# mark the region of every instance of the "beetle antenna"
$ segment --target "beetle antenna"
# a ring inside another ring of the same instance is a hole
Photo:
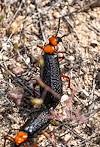
[[[62,38],[69,35],[71,33],[66,33],[68,34],[64,34],[61,38]]]
[[[59,18],[57,31],[56,34],[57,37],[59,31],[60,25],[60,18]]]

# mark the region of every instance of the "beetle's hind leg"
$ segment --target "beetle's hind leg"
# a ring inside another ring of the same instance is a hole
[[[5,135],[4,138],[4,142],[3,147],[6,147],[6,141],[8,140],[14,143],[14,138],[8,135]]]
[[[71,85],[70,78],[67,76],[63,74],[60,76],[67,81],[68,81],[68,88],[72,89],[71,88]]]

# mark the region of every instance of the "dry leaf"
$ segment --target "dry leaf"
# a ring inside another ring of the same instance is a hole
[[[15,88],[11,88],[8,92],[7,94],[9,98],[10,98],[18,105],[20,105],[24,94],[24,92],[23,88],[19,87],[13,87]]]
[[[12,69],[13,73],[15,73],[17,75],[21,74],[25,71],[24,70],[22,67],[18,66]]]
[[[22,30],[23,26],[24,17],[22,16],[18,16],[16,19],[11,25],[10,32],[11,30],[12,34],[17,33]]]
[[[15,61],[13,61],[11,65],[10,64],[9,68],[14,74],[18,75],[22,74],[25,70],[25,67],[21,64]]]

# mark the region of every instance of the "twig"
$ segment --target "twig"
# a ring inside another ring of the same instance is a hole
[[[52,9],[56,7],[56,5],[62,2],[62,0],[55,0],[57,1],[52,1],[52,3],[51,3],[49,8],[46,10],[44,10],[42,14],[46,14]]]
[[[89,30],[90,29],[92,31],[93,31],[98,35],[100,35],[100,30],[98,29],[94,26],[89,23],[88,24],[87,26]]]
[[[80,139],[84,141],[85,141],[85,139],[73,129],[70,127],[72,126],[70,126],[65,123],[62,123],[61,121],[61,126],[62,124],[65,128],[69,129],[70,133],[74,134],[76,136]],[[59,137],[62,137],[66,135],[67,133],[64,134]]]
[[[49,139],[49,140],[53,147],[57,146],[56,145],[56,139],[55,142],[53,141],[50,135],[51,134],[46,133],[48,132],[42,131],[44,136],[48,139]],[[51,133],[52,133],[52,132],[51,131]]]
[[[1,67],[5,69],[9,76],[10,74],[13,78],[15,82],[16,80],[20,85],[24,87],[24,89],[25,89],[33,96],[34,96],[31,89],[22,82],[21,79],[20,79],[13,73],[7,68],[5,64],[3,65],[5,66],[0,65]],[[36,94],[40,95],[36,92],[35,90]],[[15,78],[16,78],[16,79],[15,80]]]
[[[44,32],[43,23],[42,25],[41,17],[42,17],[38,9],[38,4],[37,6],[36,0],[35,1],[35,5],[38,17],[40,30],[41,32],[42,37],[45,43],[46,41],[47,40],[45,36],[46,36]]]
[[[44,89],[52,94],[59,99],[57,100],[60,100],[61,96],[47,85],[39,78],[35,77],[35,79],[37,82],[37,84],[38,82],[40,86],[44,88]]]
[[[23,2],[23,0],[22,0],[19,7],[14,15],[12,19],[8,25],[5,30],[6,32],[8,30],[16,17],[18,13],[21,9]],[[6,44],[8,44],[8,43],[13,35],[13,32],[12,32],[7,40]],[[3,47],[0,52],[1,54],[4,49]]]
[[[23,0],[22,0],[19,7],[18,8],[12,19],[8,25],[6,29],[6,30],[9,29],[9,28],[13,22],[16,17],[18,13],[21,9],[23,2]]]
[[[45,83],[44,84],[40,78],[34,77],[36,78],[34,78],[41,87],[43,87],[46,92],[48,91],[49,92],[54,95],[54,96],[58,98],[59,101],[61,97],[61,96],[52,89],[47,85]],[[18,77],[16,77],[16,75],[11,72],[6,66],[7,65],[2,66],[1,64],[0,66],[6,70],[13,78],[17,78],[18,79],[16,79],[18,83],[24,87],[26,88],[24,89],[27,89],[29,93],[33,96],[34,96],[29,87],[27,87],[23,82],[22,83]],[[46,95],[46,93],[43,94]],[[36,92],[36,91],[35,90],[35,92]]]

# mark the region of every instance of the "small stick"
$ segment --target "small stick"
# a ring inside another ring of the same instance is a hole
[[[58,28],[56,34],[57,37],[59,31],[60,25],[60,17],[58,23]]]
[[[40,86],[44,88],[44,89],[52,94],[60,100],[60,98],[61,96],[47,85],[39,78],[36,77],[35,79],[37,82],[37,84],[38,82]]]

